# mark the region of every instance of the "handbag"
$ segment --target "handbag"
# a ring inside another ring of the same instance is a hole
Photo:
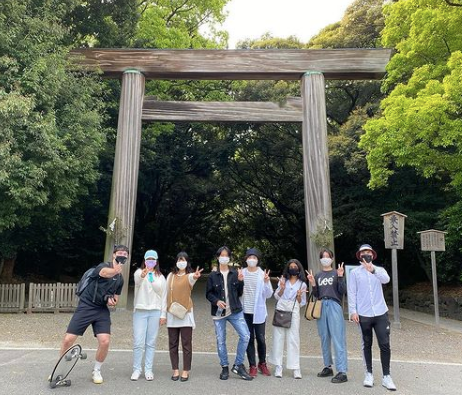
[[[284,311],[276,309],[274,313],[272,325],[278,327],[286,328],[290,328],[291,326],[292,315],[292,311]]]
[[[176,302],[172,302],[168,310],[170,314],[171,314],[180,319],[184,319],[188,310],[182,305],[180,303]]]
[[[318,319],[321,317],[322,307],[322,299],[319,299],[314,296],[313,292],[311,292],[305,313],[305,318],[308,320],[313,320]]]
[[[168,309],[168,312],[178,318],[182,320],[186,315],[188,311],[188,309],[181,304],[177,302],[171,302],[171,303]],[[175,274],[172,274],[170,285],[171,297],[170,295],[171,301],[173,298],[173,282]]]
[[[291,326],[292,317],[293,311],[295,307],[296,301],[296,297],[291,311],[282,311],[284,310],[275,309],[275,310],[272,323],[273,326],[285,328],[290,328]],[[301,289],[302,283],[299,289]]]

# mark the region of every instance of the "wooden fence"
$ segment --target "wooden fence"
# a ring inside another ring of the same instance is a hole
[[[61,284],[63,283],[41,284],[30,283],[29,290],[29,299],[27,313],[38,312],[54,312],[54,313],[74,311],[78,303],[78,298],[75,293],[77,284],[73,283]]]
[[[25,283],[21,284],[0,284],[0,312],[6,312],[10,313],[15,312],[21,313],[24,312],[25,306]]]

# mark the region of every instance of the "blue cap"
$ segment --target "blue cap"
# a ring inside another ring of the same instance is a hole
[[[158,259],[158,255],[156,251],[154,250],[149,250],[145,252],[144,258],[145,260],[149,258]]]

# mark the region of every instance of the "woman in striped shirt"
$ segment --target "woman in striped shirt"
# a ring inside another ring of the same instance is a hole
[[[266,348],[265,331],[267,312],[266,299],[271,298],[273,291],[269,278],[270,271],[264,271],[259,267],[261,254],[256,248],[247,249],[246,258],[247,267],[243,269],[244,281],[244,287],[242,299],[244,315],[250,334],[250,338],[247,350],[247,355],[250,367],[248,372],[252,377],[256,377],[259,370],[263,375],[267,376],[271,375],[266,363]],[[257,367],[255,355],[255,338],[257,343],[257,349],[259,362]]]

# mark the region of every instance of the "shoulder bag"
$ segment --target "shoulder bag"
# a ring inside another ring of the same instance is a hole
[[[173,283],[175,275],[176,274],[172,273],[172,277],[170,283],[170,287],[171,295],[170,297],[171,303],[168,309],[168,312],[174,316],[182,320],[186,315],[188,311],[188,309],[186,308],[181,304],[177,302],[173,302]]]

